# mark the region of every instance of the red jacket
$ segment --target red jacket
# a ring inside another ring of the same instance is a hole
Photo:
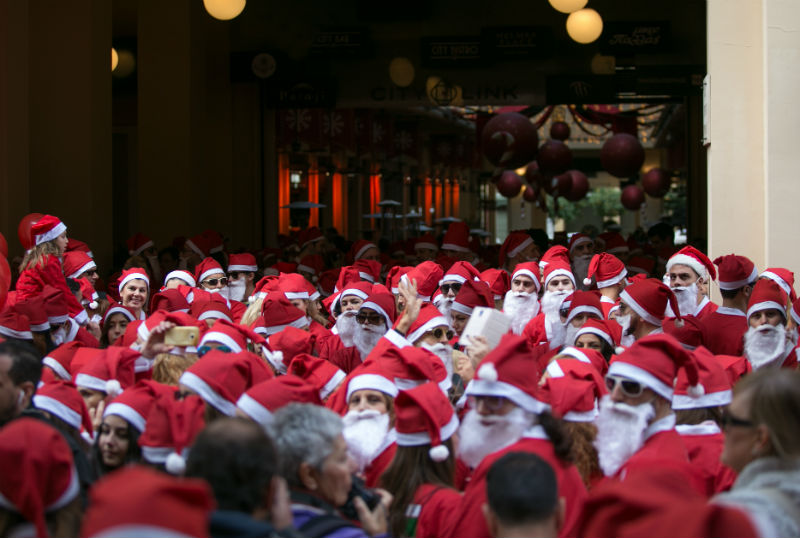
[[[748,327],[747,318],[744,312],[726,307],[720,307],[714,312],[709,314],[702,319],[703,327],[703,344],[715,355],[743,355],[743,337]]]
[[[737,477],[736,472],[721,463],[720,458],[723,449],[724,437],[719,428],[714,422],[708,421],[697,425],[677,425],[676,428],[686,446],[690,462],[696,466],[706,485],[706,495],[710,497],[716,494],[730,489]]]
[[[41,293],[46,285],[52,286],[63,293],[68,306],[69,315],[79,323],[84,325],[88,320],[88,315],[71,291],[67,285],[60,260],[55,256],[46,254],[44,266],[35,266],[22,271],[16,285],[17,296],[19,300],[35,297]]]

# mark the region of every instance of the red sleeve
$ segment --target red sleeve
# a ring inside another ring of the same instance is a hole
[[[452,515],[458,507],[461,500],[461,494],[454,490],[442,487],[436,491],[422,503],[422,509],[416,527],[415,538],[436,538],[449,535],[444,532],[443,523],[452,519]]]
[[[46,285],[52,286],[63,293],[68,306],[69,315],[79,323],[84,325],[88,320],[88,315],[68,287],[62,268],[61,263],[57,257],[48,254],[44,266],[27,269],[23,272],[18,281],[17,290],[21,299],[39,295]]]

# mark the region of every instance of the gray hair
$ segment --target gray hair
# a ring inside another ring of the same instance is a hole
[[[333,444],[343,430],[343,423],[341,417],[329,409],[313,404],[292,403],[276,411],[273,422],[269,427],[269,432],[276,445],[279,456],[281,473],[290,486],[301,486],[298,473],[301,463],[307,463],[320,471],[324,461],[333,451]]]

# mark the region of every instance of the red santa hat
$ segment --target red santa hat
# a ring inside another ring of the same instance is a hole
[[[618,376],[638,382],[669,401],[672,401],[674,382],[680,369],[684,370],[688,381],[688,388],[687,392],[690,396],[697,397],[703,395],[704,389],[700,381],[698,364],[693,355],[682,347],[680,343],[672,336],[664,334],[651,334],[640,339],[611,361],[607,376]]]
[[[78,349],[83,345],[78,342],[72,341],[61,345],[52,350],[47,354],[42,361],[42,365],[48,367],[55,375],[59,379],[69,381],[73,380],[70,371],[70,365],[74,356]]]
[[[444,393],[452,386],[452,382],[441,359],[431,352],[425,349],[407,345],[402,347],[390,346],[384,348],[378,353],[371,354],[368,358],[378,361],[382,369],[384,375],[393,380],[398,389],[406,390],[431,381],[435,382]]]
[[[351,266],[357,270],[360,278],[371,283],[379,282],[382,265],[381,263],[375,260],[370,260],[358,259]]]
[[[648,277],[651,275],[655,268],[655,261],[653,258],[644,256],[634,256],[629,258],[627,264],[627,269],[629,273],[641,273]]]
[[[183,270],[175,270],[168,273],[164,279],[164,284],[165,286],[170,279],[176,278],[184,282],[188,286],[193,287],[197,287],[197,282],[192,274],[187,271]]]
[[[568,250],[571,255],[573,249],[579,245],[586,243],[592,243],[593,239],[589,236],[583,233],[574,233],[570,238],[568,246]]]
[[[12,421],[0,430],[0,477],[0,507],[17,514],[34,525],[36,536],[43,537],[49,536],[46,521],[46,513],[66,507],[80,494],[80,486],[71,450],[62,433],[40,420],[24,417]]]
[[[324,271],[319,275],[318,284],[320,290],[327,296],[329,296],[334,293],[337,279],[338,279],[341,268],[336,268]]]
[[[83,346],[76,349],[76,350],[69,364],[69,371],[74,381],[75,376],[90,362],[96,357],[101,355],[104,351],[102,349]]]
[[[563,358],[568,357],[587,364],[591,364],[600,374],[601,376],[606,374],[608,369],[608,364],[600,351],[588,348],[578,348],[571,346],[563,348],[557,356]],[[551,375],[558,375],[557,366],[554,366]],[[548,368],[551,366],[548,363]]]
[[[481,280],[488,284],[494,296],[494,300],[501,300],[510,289],[510,277],[507,271],[501,269],[491,268],[482,272],[480,275]]]
[[[255,272],[259,269],[254,255],[249,253],[241,253],[239,254],[230,254],[229,261],[228,272]]]
[[[144,281],[148,289],[150,283],[149,278],[146,271],[142,268],[138,268],[134,267],[123,271],[119,279],[118,292],[121,293],[125,285],[132,280],[139,279]]]
[[[106,312],[103,319],[104,325],[112,315],[117,314],[121,314],[128,319],[129,322],[137,321],[134,313],[127,307],[120,305],[112,305]]]
[[[88,244],[75,238],[69,237],[66,252],[77,251],[81,251],[88,255],[89,257],[93,258],[93,253],[90,248]]]
[[[691,268],[701,277],[709,276],[711,280],[716,280],[716,269],[710,259],[704,254],[692,246],[685,246],[669,258],[666,265],[667,273],[676,264],[687,266]]]
[[[351,247],[348,253],[348,259],[352,262],[359,259],[371,248],[378,248],[375,244],[367,240],[361,239],[362,240],[355,241]]]
[[[346,374],[332,363],[324,359],[307,354],[301,354],[294,357],[289,364],[288,369],[288,374],[297,376],[312,384],[318,391],[321,400],[326,400],[331,394],[346,378]]]
[[[454,300],[451,309],[464,315],[471,316],[475,307],[481,307],[494,308],[494,295],[488,285],[482,281],[466,281],[462,286]]]
[[[246,327],[226,321],[222,319],[218,319],[214,323],[212,327],[204,334],[199,347],[211,342],[219,343],[228,347],[233,353],[238,353],[246,350],[248,339],[256,343],[264,343],[265,341],[263,337]]]
[[[224,251],[224,237],[218,232],[214,230],[209,229],[200,234],[206,239],[209,250],[208,249],[209,254],[220,252]]]
[[[360,306],[359,310],[365,308],[372,309],[382,316],[386,322],[386,327],[392,327],[395,321],[396,316],[394,296],[382,285],[375,285],[372,292]]]
[[[207,301],[195,300],[192,304],[188,313],[200,321],[222,319],[232,323],[233,321],[233,316],[230,310],[224,302],[215,300]]]
[[[287,299],[291,300],[298,299],[304,299],[308,300],[310,296],[308,292],[307,283],[306,279],[302,275],[295,273],[289,274],[281,274],[278,278],[278,289],[284,293]]]
[[[264,300],[262,304],[261,315],[263,322],[263,329],[259,332],[267,337],[280,331],[289,326],[301,329],[309,326],[309,319],[301,310],[292,305],[285,295],[279,292],[271,292]]]
[[[444,326],[449,327],[449,322],[433,304],[424,304],[421,309],[417,318],[411,325],[408,331],[407,338],[412,344],[421,338],[426,333],[438,327]]]
[[[67,304],[67,299],[62,291],[52,286],[47,285],[43,289],[41,295],[44,301],[44,307],[47,315],[48,321],[50,325],[61,325],[66,322],[69,317],[69,312]]]
[[[500,248],[499,255],[499,263],[501,267],[505,266],[507,260],[516,256],[526,248],[534,243],[533,239],[527,232],[521,231],[512,231],[506,238]]]
[[[555,359],[548,364],[547,371],[549,375],[545,380],[541,388],[542,399],[550,405],[554,415],[568,422],[593,422],[597,416],[598,412],[597,401],[607,393],[602,375],[592,364],[580,360],[560,359]]]
[[[638,315],[648,323],[660,327],[665,316],[666,306],[670,306],[673,312],[679,312],[676,299],[671,289],[660,281],[650,278],[629,284],[620,294],[620,300],[626,304]]]
[[[235,406],[255,421],[264,427],[268,427],[273,421],[273,413],[282,407],[294,402],[322,405],[318,390],[313,385],[294,375],[284,375],[256,384],[240,396]]]
[[[750,296],[746,315],[748,319],[755,313],[764,310],[777,309],[782,315],[785,322],[786,318],[786,314],[787,296],[783,289],[774,281],[770,279],[760,279],[756,283]]]
[[[130,256],[136,256],[140,254],[146,249],[154,246],[154,242],[148,237],[141,233],[137,233],[127,240],[126,243]]]
[[[704,326],[698,319],[690,315],[684,316],[680,319],[670,318],[665,318],[662,322],[662,329],[664,333],[672,335],[681,343],[683,347],[691,351],[703,345],[703,336]]]
[[[89,505],[82,522],[81,537],[88,538],[135,535],[140,536],[207,537],[210,517],[215,504],[209,485],[203,480],[188,478],[178,479],[146,467],[133,465],[124,467],[105,476],[93,485],[89,493]]]
[[[580,314],[594,315],[601,320],[604,318],[601,305],[599,292],[595,291],[579,291],[573,292],[570,304],[566,323],[570,323],[574,318]]]
[[[25,315],[28,319],[30,330],[35,332],[50,331],[50,325],[44,303],[44,297],[40,294],[22,300],[18,300],[12,307],[15,312]]]
[[[444,275],[439,283],[440,286],[445,283],[453,282],[462,284],[468,280],[478,280],[480,274],[476,268],[471,263],[463,261],[456,261],[448,270]]]
[[[672,400],[672,408],[676,410],[726,406],[732,402],[732,385],[725,370],[710,351],[703,347],[699,347],[692,353],[699,368],[699,380],[704,388],[704,394],[693,399],[689,394],[689,382],[685,370],[679,370]]]
[[[622,235],[616,232],[609,232],[604,234],[601,234],[602,238],[605,242],[605,252],[613,254],[627,254],[630,250],[629,246]]]
[[[337,282],[335,287],[335,291],[340,291],[355,283],[364,281],[361,276],[357,268],[352,266],[343,267],[339,272]]]
[[[122,417],[140,433],[144,432],[146,425],[146,421],[154,402],[163,395],[170,397],[177,391],[177,387],[163,384],[150,380],[140,380],[133,386],[125,390],[108,404],[104,411],[103,416],[116,415]]]
[[[75,386],[103,392],[112,397],[117,396],[124,389],[133,385],[135,381],[135,368],[134,363],[141,354],[129,348],[117,346],[110,346],[93,357],[78,371],[75,377]]]
[[[720,365],[725,371],[730,383],[733,388],[742,376],[752,373],[752,367],[749,360],[744,356],[716,355],[715,358]]]
[[[756,281],[758,277],[758,273],[757,269],[751,260],[743,256],[733,254],[717,257],[713,263],[718,266],[719,270],[718,283],[721,290],[736,290]]]
[[[418,265],[413,269],[407,273],[401,276],[401,280],[409,284],[416,280],[417,286],[417,296],[424,301],[430,301],[434,293],[439,288],[439,283],[444,275],[444,271],[440,265],[431,261],[425,261]]]
[[[512,280],[518,276],[522,275],[527,276],[533,280],[537,294],[541,287],[540,269],[537,262],[525,262],[516,265],[513,273],[511,279]]]
[[[305,255],[300,261],[296,270],[309,273],[314,276],[320,276],[324,268],[324,261],[321,255],[313,254],[315,255]]]
[[[82,251],[76,250],[74,251],[66,252],[63,257],[62,264],[64,274],[69,278],[75,279],[86,271],[97,269],[97,266],[93,259],[84,252]]]
[[[83,306],[93,310],[98,308],[99,295],[90,281],[84,277],[76,280],[80,287],[80,291],[81,297],[80,301]]]
[[[466,388],[465,394],[469,396],[493,396],[507,398],[526,411],[538,414],[549,410],[549,405],[543,401],[538,389],[539,379],[539,374],[531,369],[531,358],[532,350],[526,337],[506,333],[501,339],[500,343],[484,357],[477,368],[476,375]]]
[[[769,268],[760,274],[760,277],[768,278],[776,282],[786,293],[793,302],[797,297],[794,288],[794,273],[788,269],[780,268]]]
[[[222,267],[214,258],[206,257],[195,267],[195,279],[198,285],[211,275],[219,274],[226,275]]]
[[[604,253],[593,255],[590,262],[587,275],[583,282],[585,286],[590,286],[594,277],[598,289],[612,286],[622,281],[627,275],[627,271],[624,264],[612,254]]]
[[[302,354],[310,354],[314,346],[314,336],[307,331],[290,326],[272,335],[268,338],[268,346],[261,348],[267,359],[276,371],[282,374],[286,374],[288,365],[295,356]]]
[[[386,286],[393,294],[399,294],[399,283],[402,276],[410,271],[415,267],[411,266],[393,266],[389,271],[387,275]]]
[[[367,299],[367,298],[372,292],[373,285],[366,281],[359,280],[347,284],[340,292],[329,298],[329,301],[331,305],[331,310],[335,308],[345,296],[351,295],[359,298],[363,301]]]
[[[193,364],[181,375],[179,382],[198,394],[205,402],[224,414],[228,416],[235,416],[236,403],[241,394],[255,384],[272,378],[273,374],[261,359],[252,353],[245,351],[237,353],[227,353],[217,350],[211,350],[199,360]]]
[[[569,251],[562,245],[556,245],[549,248],[542,256],[539,262],[540,267],[543,272],[550,263],[557,262],[563,266],[570,266]]]
[[[33,340],[33,337],[27,316],[21,314],[10,308],[7,308],[0,313],[0,333],[3,337],[26,340]]]
[[[298,242],[301,247],[301,249],[315,242],[325,239],[321,231],[318,227],[314,226],[301,230],[298,236]]]
[[[419,248],[429,249],[437,251],[439,250],[438,242],[436,240],[431,234],[426,234],[417,238],[414,243],[414,248],[415,250]]]
[[[33,404],[36,408],[54,415],[79,432],[82,428],[86,432],[93,433],[93,425],[83,398],[71,381],[56,380],[38,387],[33,398]]]
[[[360,390],[375,390],[391,396],[393,399],[398,393],[398,389],[393,379],[388,376],[385,369],[379,360],[369,358],[356,367],[348,377],[346,389],[346,401],[349,401],[353,393]]]
[[[150,305],[150,312],[153,313],[157,311],[176,312],[189,312],[191,307],[183,293],[177,289],[164,289],[163,291],[153,294]],[[224,306],[224,303],[219,302]]]
[[[185,470],[185,462],[188,451],[195,438],[205,426],[204,420],[205,404],[199,396],[189,395],[181,400],[175,399],[174,395],[160,395],[152,404],[147,417],[145,429],[139,439],[143,460],[154,465],[164,465],[167,472],[180,476]]]
[[[450,455],[448,448],[444,445],[445,441],[453,436],[459,425],[459,421],[448,399],[434,383],[425,383],[411,389],[401,391],[395,400],[395,428],[397,432],[397,446],[419,446],[430,445],[429,456],[432,460],[439,462],[445,461]]]
[[[441,248],[443,250],[450,250],[460,252],[470,252],[469,226],[463,222],[451,222],[443,238]]]
[[[67,226],[56,217],[51,215],[45,215],[31,226],[31,236],[33,236],[35,246],[54,240],[67,230]]]
[[[577,287],[576,281],[569,264],[565,264],[560,260],[555,260],[547,264],[548,265],[544,268],[543,275],[544,287],[546,290],[550,280],[556,277],[567,277],[572,281],[573,287]]]
[[[602,319],[587,319],[583,326],[578,331],[576,334],[576,341],[582,335],[587,334],[591,334],[596,336],[607,343],[613,349],[616,345],[614,336],[607,322]]]

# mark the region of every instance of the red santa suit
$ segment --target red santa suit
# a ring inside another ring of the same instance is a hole
[[[702,321],[705,321],[705,318],[711,314],[717,311],[719,307],[714,303],[710,301],[708,297],[703,297],[702,301],[698,305],[693,314],[696,318]]]
[[[748,327],[746,314],[740,310],[728,307],[720,306],[716,311],[706,315],[702,320],[703,326],[703,343],[714,355],[743,355],[743,337]]]
[[[690,425],[678,424],[675,428],[681,437],[686,447],[690,462],[696,466],[706,486],[706,495],[710,497],[717,493],[727,491],[733,484],[737,476],[736,472],[721,463],[720,458],[723,447],[724,437],[718,425],[714,422],[709,420],[700,424]]]
[[[600,300],[601,304],[601,308],[603,313],[603,318],[606,320],[610,319],[609,314],[613,308],[618,304],[609,297],[605,296],[601,296]]]
[[[527,430],[521,439],[509,446],[486,456],[475,470],[466,488],[459,507],[454,511],[446,528],[441,529],[441,536],[456,536],[462,538],[491,537],[481,507],[486,502],[486,476],[492,464],[507,453],[520,451],[536,454],[552,466],[556,474],[559,496],[565,499],[565,521],[560,536],[573,536],[581,504],[587,495],[586,488],[575,466],[558,459],[552,445],[542,427],[537,425]]]
[[[378,454],[367,466],[364,470],[365,483],[367,487],[373,488],[379,486],[381,476],[391,463],[397,450],[396,437],[396,430],[390,429],[378,450]]]
[[[70,317],[82,325],[88,322],[88,315],[71,291],[67,285],[60,260],[55,255],[45,255],[43,266],[34,266],[22,271],[16,285],[17,299],[21,301],[41,294],[45,286],[49,285],[61,291],[67,303]]]
[[[432,484],[422,484],[415,493],[412,502],[407,509],[407,536],[415,538],[438,538],[446,535],[442,531],[443,523],[451,519],[461,500],[461,494],[454,489]]]

